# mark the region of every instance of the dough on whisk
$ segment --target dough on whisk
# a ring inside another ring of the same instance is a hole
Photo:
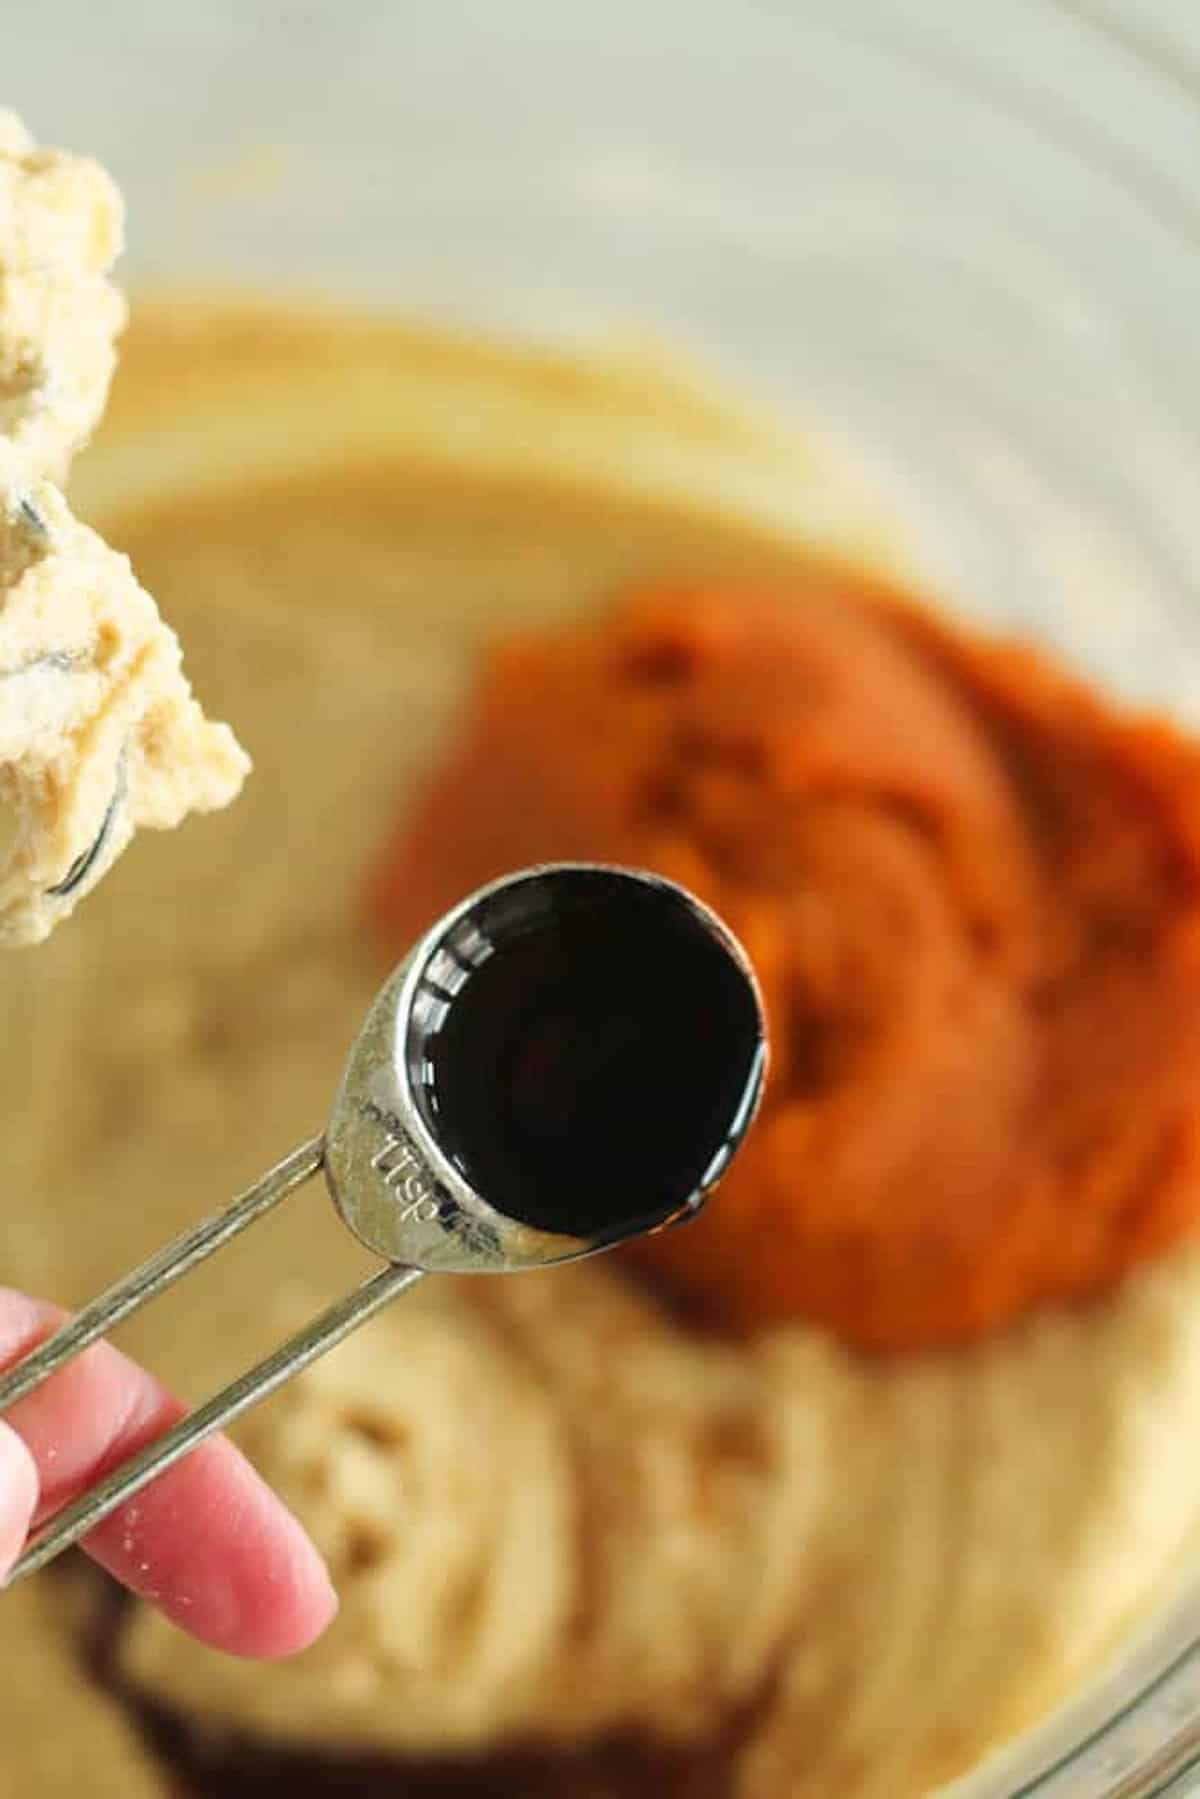
[[[0,492],[0,804],[8,820],[8,851],[0,865],[0,943],[31,943],[43,939],[102,875],[138,828],[172,828],[190,812],[217,809],[236,796],[249,764],[228,727],[205,719],[182,671],[180,646],[124,558],[74,518],[60,493],[47,482],[19,494]]]
[[[48,477],[62,481],[72,457],[90,435],[102,413],[116,359],[115,340],[125,321],[125,303],[107,275],[122,246],[123,210],[119,193],[106,173],[90,160],[36,147],[18,119],[0,109],[0,479]]]
[[[237,794],[249,764],[227,727],[205,719],[182,672],[179,644],[123,557],[75,519],[49,475],[60,475],[95,424],[105,403],[124,306],[105,274],[120,246],[121,202],[109,179],[93,163],[35,148],[14,116],[0,112],[0,946],[42,941],[104,873],[138,827],[172,828],[189,812],[222,807]]]

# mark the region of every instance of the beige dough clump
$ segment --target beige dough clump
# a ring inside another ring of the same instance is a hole
[[[265,1671],[234,1664],[190,1642],[148,1610],[138,1613],[125,1646],[125,1672],[201,1729],[232,1729],[261,1740],[414,1752],[478,1750],[528,1736],[565,1745],[613,1731],[697,1744],[748,1705],[750,1722],[731,1776],[730,1799],[908,1799],[955,1775],[1058,1699],[1095,1662],[1178,1552],[1196,1516],[1200,1452],[1174,1422],[1200,1404],[1200,1255],[1159,1267],[1102,1311],[1042,1319],[975,1351],[884,1366],[861,1362],[814,1331],[788,1326],[741,1346],[695,1338],[600,1266],[487,1282],[433,1282],[253,1414],[243,1439],[262,1469],[296,1507],[328,1557],[342,1600],[336,1625],[305,1657]],[[311,1296],[280,1328],[314,1311]]]
[[[6,852],[0,859],[0,944],[41,941],[105,872],[138,828],[171,828],[189,812],[217,809],[235,797],[249,764],[228,727],[205,719],[183,675],[178,641],[132,573],[129,562],[74,518],[57,489],[45,482],[0,498],[0,811],[8,822]]]
[[[249,764],[227,728],[205,720],[182,672],[179,645],[124,559],[73,517],[51,477],[59,478],[96,423],[107,395],[125,304],[106,276],[121,243],[121,204],[108,176],[89,161],[35,148],[15,117],[0,112],[0,946],[42,941],[104,873],[139,827],[173,828],[188,812],[222,807],[237,794]]]
[[[0,109],[0,481],[9,478],[47,476],[61,482],[74,453],[86,442],[103,411],[116,359],[115,340],[125,321],[125,303],[107,275],[122,247],[123,213],[120,195],[104,170],[89,160],[35,147],[18,119]]]

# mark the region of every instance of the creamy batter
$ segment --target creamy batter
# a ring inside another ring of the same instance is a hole
[[[542,1739],[567,1746],[619,1731],[673,1743],[703,1742],[747,1704],[757,1707],[729,1786],[742,1799],[917,1795],[969,1766],[1000,1737],[1035,1718],[1088,1669],[1177,1550],[1197,1508],[1198,1457],[1171,1434],[1200,1398],[1200,1262],[1192,1256],[1138,1284],[1103,1315],[1042,1321],[981,1352],[884,1370],[859,1364],[812,1331],[780,1328],[738,1348],[689,1336],[602,1266],[488,1284],[441,1283],[409,1301],[254,1417],[243,1442],[314,1530],[341,1594],[340,1618],[313,1652],[275,1669],[246,1669],[198,1647],[150,1612],[140,1612],[126,1647],[125,1672],[204,1729],[234,1728],[266,1741],[423,1754]],[[315,1309],[313,1292],[285,1315],[292,1326]]]
[[[674,1322],[605,1262],[497,1283],[433,1281],[247,1420],[245,1441],[330,1554],[344,1603],[328,1639],[291,1666],[255,1669],[219,1661],[140,1613],[123,1645],[124,1672],[199,1728],[319,1750],[487,1754],[517,1737],[573,1746],[614,1730],[701,1745],[741,1719],[728,1787],[740,1799],[908,1799],[959,1771],[1078,1682],[1165,1577],[1200,1514],[1200,1258],[1188,1248],[1088,1312],[1043,1315],[970,1351],[873,1364],[794,1324],[719,1343]],[[107,436],[79,471],[81,501],[133,555],[183,628],[205,688],[246,733],[258,769],[241,802],[209,826],[127,860],[75,923],[34,958],[8,959],[0,987],[9,1278],[78,1300],[322,1124],[344,1050],[381,974],[361,922],[365,877],[405,795],[424,781],[466,692],[480,646],[501,629],[583,615],[629,575],[806,571],[808,455],[700,390],[637,364],[506,354],[369,321],[340,320],[335,368],[327,319],[164,302],[134,326]],[[210,1391],[364,1267],[315,1189],[128,1331],[130,1344],[188,1392]],[[185,371],[175,417],[159,417],[153,397],[172,368]],[[320,445],[294,428],[315,415],[328,423]]]

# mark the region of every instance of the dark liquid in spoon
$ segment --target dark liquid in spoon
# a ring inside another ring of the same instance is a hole
[[[618,1234],[672,1217],[717,1176],[741,1136],[762,1076],[762,1028],[756,993],[742,966],[683,894],[609,871],[580,871],[548,881],[528,914],[510,904],[476,918],[473,932],[452,934],[430,965],[429,980],[441,982],[441,1019],[422,1038],[412,1064],[418,1101],[440,1146],[478,1192],[503,1214],[549,1231],[592,1238]]]

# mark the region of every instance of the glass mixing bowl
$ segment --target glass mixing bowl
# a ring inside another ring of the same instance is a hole
[[[43,139],[96,153],[116,174],[129,199],[133,238],[125,279],[235,281],[366,295],[439,317],[562,339],[651,327],[714,355],[770,404],[843,446],[905,522],[907,560],[966,612],[1044,638],[1114,688],[1200,719],[1200,580],[1195,549],[1200,437],[1200,22],[1191,0],[1016,0],[992,9],[955,0],[612,0],[592,9],[551,0],[448,0],[423,8],[390,0],[38,1],[10,21],[5,93]],[[1077,1701],[954,1789],[957,1798],[1124,1799],[1199,1791],[1200,1593],[1184,1569],[1162,1612]]]

